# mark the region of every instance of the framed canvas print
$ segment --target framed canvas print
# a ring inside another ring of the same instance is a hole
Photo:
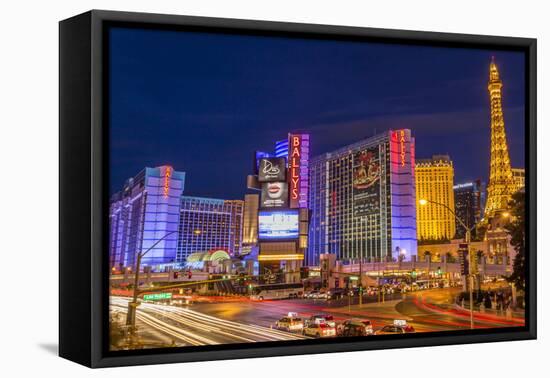
[[[405,31],[103,11],[92,11],[60,22],[60,356],[91,367],[161,363],[529,339],[536,338],[536,151],[536,43],[534,39]]]

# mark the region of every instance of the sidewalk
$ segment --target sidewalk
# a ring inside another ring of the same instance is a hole
[[[470,316],[470,310],[462,307],[457,304],[448,305],[440,306],[442,305],[427,302],[425,298],[416,298],[414,301],[416,305],[432,312],[459,317],[460,318],[468,319]],[[495,314],[481,312],[474,309],[473,316],[476,321],[490,323],[494,322],[513,326],[522,325],[526,322],[523,315],[518,313],[519,316],[515,317],[514,316],[508,317]]]
[[[525,316],[525,310],[518,309],[509,312],[505,311],[499,311],[495,309],[476,310],[474,306],[474,312],[475,316],[479,316],[484,317],[488,319],[503,320],[508,320],[520,322],[524,322]],[[469,307],[463,307],[458,304],[454,304],[452,307],[461,313],[469,314]]]

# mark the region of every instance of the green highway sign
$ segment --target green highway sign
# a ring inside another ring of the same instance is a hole
[[[171,299],[172,297],[172,293],[168,293],[170,292],[166,293],[158,293],[148,294],[144,294],[143,299],[144,300],[158,300]]]

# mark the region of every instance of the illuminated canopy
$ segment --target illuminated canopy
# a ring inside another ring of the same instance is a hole
[[[187,262],[192,263],[210,261],[222,261],[230,259],[230,255],[226,250],[220,249],[214,249],[207,252],[197,252],[192,254],[187,257]]]

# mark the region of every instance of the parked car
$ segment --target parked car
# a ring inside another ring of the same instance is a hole
[[[311,291],[310,291],[305,294],[304,293],[304,298],[310,299],[314,299],[319,293],[319,290],[313,290]]]
[[[371,321],[366,319],[350,319],[346,320],[339,325],[337,329],[337,334],[340,336],[364,336],[373,335],[374,333],[373,327]]]
[[[315,299],[329,299],[330,295],[329,297],[328,291],[320,291],[312,298]]]
[[[381,289],[382,294],[387,295],[393,294],[395,291],[395,289],[391,286],[385,286]]]
[[[336,336],[336,327],[332,326],[325,322],[321,322],[313,323],[308,324],[304,329],[303,332],[304,335],[313,337],[317,338],[332,337]]]
[[[374,287],[368,287],[366,290],[366,294],[369,296],[376,296],[378,293],[378,288]]]
[[[333,288],[335,289],[330,289],[327,293],[328,298],[326,299],[340,299],[344,297],[346,293],[346,290],[341,288]]]

